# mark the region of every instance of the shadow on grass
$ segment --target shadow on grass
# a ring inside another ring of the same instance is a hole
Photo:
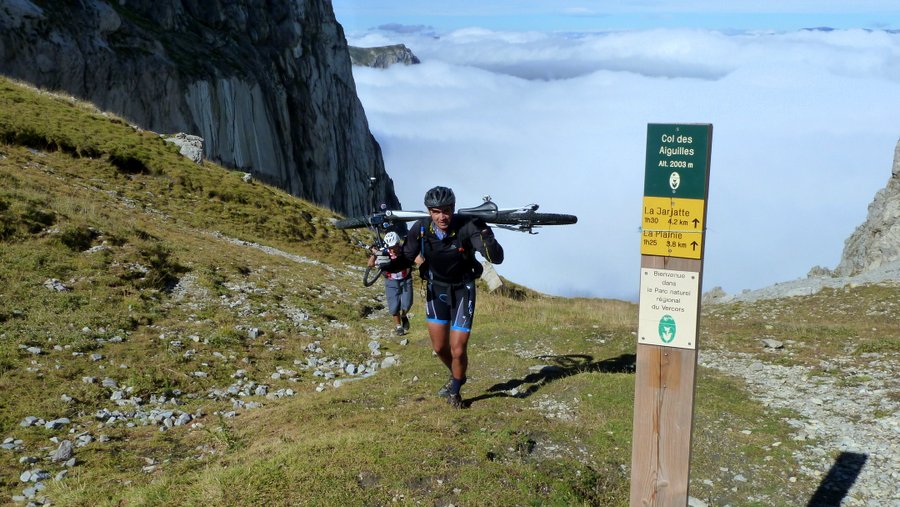
[[[867,454],[847,452],[842,452],[835,460],[827,475],[823,478],[806,507],[839,507],[860,474],[867,460]]]
[[[536,359],[549,363],[520,379],[514,379],[488,387],[486,394],[478,396],[465,400],[466,406],[478,401],[498,397],[504,397],[527,398],[536,392],[545,385],[551,382],[580,373],[635,373],[636,354],[623,354],[618,357],[595,361],[591,355],[575,354],[569,355],[554,355],[538,356]]]

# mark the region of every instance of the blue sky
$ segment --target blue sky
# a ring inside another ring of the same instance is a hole
[[[647,123],[710,123],[714,126],[703,289],[722,286],[729,294],[804,277],[813,266],[836,267],[846,239],[865,218],[869,203],[890,177],[893,154],[900,132],[900,34],[876,27],[899,28],[897,10],[883,2],[732,2],[728,5],[760,6],[757,12],[723,11],[715,1],[633,2],[418,2],[406,3],[338,0],[333,4],[351,45],[370,46],[404,43],[423,61],[420,65],[353,69],[357,91],[404,209],[420,209],[423,191],[438,183],[455,188],[460,206],[474,206],[487,193],[502,207],[539,203],[544,211],[578,214],[578,225],[543,229],[538,237],[498,231],[508,255],[498,271],[509,279],[550,294],[636,299]],[[658,9],[658,5],[681,5],[681,13]],[[836,31],[802,30],[827,25]]]
[[[337,17],[347,30],[360,31],[391,23],[428,26],[438,31],[444,31],[474,26],[499,30],[583,31],[662,28],[695,28],[725,30],[791,30],[826,26],[839,29],[862,28],[900,29],[900,2],[884,0],[807,1],[800,0],[767,1],[703,0],[673,1],[669,0],[619,1],[598,0],[572,1],[559,0],[475,1],[418,0],[414,2],[383,0],[332,0]]]

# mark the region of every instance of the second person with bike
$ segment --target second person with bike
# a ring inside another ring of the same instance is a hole
[[[385,299],[388,307],[388,311],[392,316],[395,326],[395,335],[400,336],[405,335],[409,329],[410,323],[407,315],[413,303],[413,287],[410,267],[406,267],[396,272],[387,271],[383,272],[385,288]],[[381,255],[390,259],[396,259],[403,253],[399,235],[392,230],[383,237],[385,251],[374,249],[368,263],[369,267],[375,267],[377,256]]]

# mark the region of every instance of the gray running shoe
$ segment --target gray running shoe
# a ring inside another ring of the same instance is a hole
[[[400,336],[402,336],[406,334],[406,330],[404,329],[402,325],[401,326],[397,326],[397,327],[395,330],[395,335]]]
[[[456,409],[460,409],[465,408],[464,402],[459,394],[451,395],[447,396],[447,401],[450,406]]]
[[[437,392],[437,396],[442,397],[449,397],[450,395],[450,389],[452,381],[452,377],[451,379],[447,381],[447,383],[442,386]]]

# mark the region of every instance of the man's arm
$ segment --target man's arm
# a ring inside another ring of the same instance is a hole
[[[504,253],[502,247],[496,239],[490,227],[482,220],[477,219],[471,222],[475,230],[470,237],[472,245],[487,261],[493,264],[502,264],[504,257]]]
[[[403,257],[412,265],[417,257],[420,253],[420,232],[424,225],[421,220],[417,220],[409,229],[403,251]]]
[[[389,272],[397,272],[413,266],[417,257],[420,253],[419,232],[421,225],[418,220],[409,231],[401,255],[388,263],[382,263],[379,267]]]

